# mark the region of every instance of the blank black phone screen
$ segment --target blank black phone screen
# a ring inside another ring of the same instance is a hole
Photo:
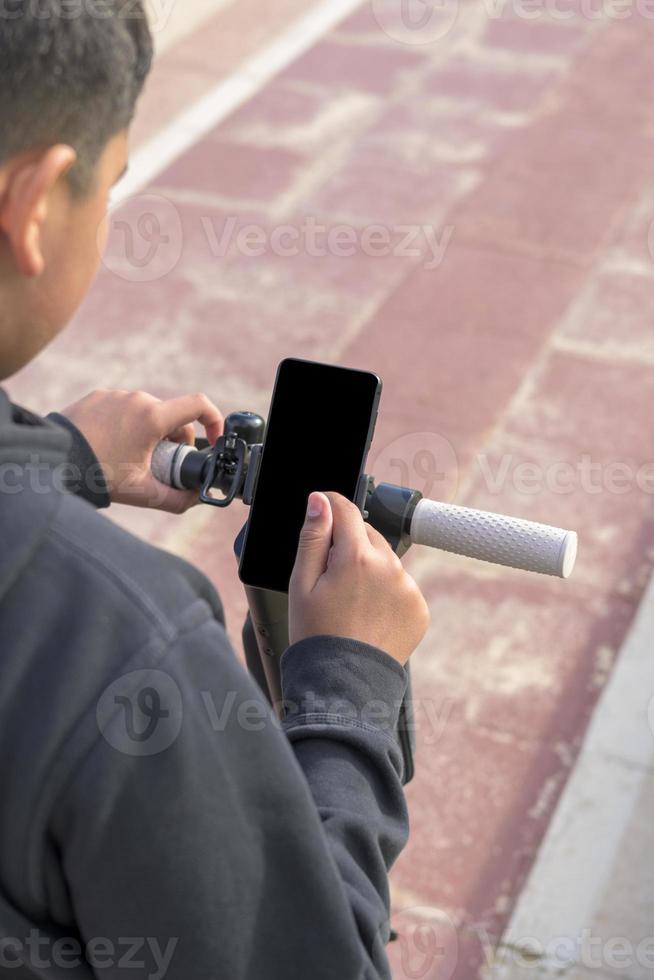
[[[304,521],[308,496],[314,490],[334,490],[354,501],[372,435],[382,381],[374,373],[287,357],[279,365],[269,414],[258,479],[239,565],[239,579],[246,584],[287,593],[296,557],[300,530]]]

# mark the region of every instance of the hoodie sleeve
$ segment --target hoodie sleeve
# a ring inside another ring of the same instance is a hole
[[[65,416],[59,413],[53,412],[46,416],[48,420],[65,429],[72,436],[72,443],[68,461],[72,467],[68,485],[69,491],[90,503],[97,509],[109,508],[111,502],[105,476],[101,465],[88,441],[81,431]]]
[[[402,755],[397,738],[398,717],[407,686],[407,672],[383,650],[353,638],[317,634],[291,645],[282,656],[282,690],[286,711],[283,727],[310,787],[332,855],[337,863],[364,948],[371,951],[390,940],[388,871],[405,844],[408,836],[408,817],[402,785]]]

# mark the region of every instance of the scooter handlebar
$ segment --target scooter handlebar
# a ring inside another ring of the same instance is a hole
[[[574,532],[539,523],[422,498],[417,504],[411,518],[410,537],[412,542],[484,561],[567,579],[573,571],[577,552],[577,536]],[[159,481],[178,488],[184,487],[181,477],[184,460],[195,451],[192,446],[165,441],[157,446],[153,455],[152,472]]]

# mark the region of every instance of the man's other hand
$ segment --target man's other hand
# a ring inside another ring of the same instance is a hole
[[[83,433],[102,466],[112,502],[157,509],[180,515],[199,501],[199,494],[195,491],[182,491],[168,487],[156,480],[151,473],[152,454],[157,444],[164,439],[192,445],[195,440],[194,422],[199,422],[204,428],[208,440],[213,444],[222,435],[224,420],[220,410],[203,394],[194,394],[168,400],[161,400],[145,392],[96,390],[61,412]]]

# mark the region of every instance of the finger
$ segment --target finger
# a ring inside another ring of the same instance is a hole
[[[183,491],[172,489],[169,494],[166,494],[159,504],[153,505],[160,511],[180,516],[199,504],[200,501],[198,493],[190,491]]]
[[[195,505],[199,500],[199,493],[195,491],[178,490],[161,483],[149,474],[143,478],[139,489],[142,491],[142,505],[165,512],[175,514],[182,514]]]
[[[400,558],[393,548],[383,535],[374,528],[367,524],[365,525],[369,538],[371,544],[380,555],[400,568],[404,568]]]
[[[358,548],[366,547],[370,544],[361,512],[355,504],[339,493],[334,491],[324,491],[329,499],[332,507],[333,519],[333,546],[336,553],[350,553]]]
[[[385,553],[392,549],[389,543],[383,535],[375,528],[368,523],[364,521],[364,527],[367,533],[370,543],[378,550]]]
[[[180,427],[173,432],[169,433],[165,438],[173,442],[185,443],[191,446],[195,444],[196,434],[195,429],[192,423]]]
[[[312,500],[322,501],[321,513],[316,516],[310,516],[306,513],[303,525],[300,531],[297,554],[292,574],[293,582],[298,584],[304,594],[311,592],[320,578],[326,570],[332,538],[333,517],[329,502],[322,493],[314,494]],[[309,503],[310,494],[306,501]]]
[[[168,432],[196,421],[200,422],[205,429],[209,441],[213,444],[223,434],[224,421],[222,413],[204,394],[196,394],[181,397],[162,402],[158,407],[158,411],[162,424],[162,430]]]

